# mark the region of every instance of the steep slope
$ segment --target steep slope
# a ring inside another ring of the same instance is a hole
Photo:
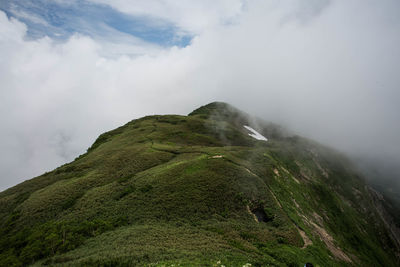
[[[249,263],[255,266],[303,266],[306,261],[318,266],[397,266],[399,249],[396,222],[386,211],[384,198],[371,191],[346,158],[334,151],[309,140],[287,133],[277,126],[260,121],[224,103],[216,102],[199,108],[187,116],[170,115],[146,117],[132,121],[121,127],[101,135],[85,154],[70,163],[0,193],[0,266],[7,266],[63,264],[68,265],[146,265],[159,266],[177,264],[192,266],[242,266]],[[253,139],[244,125],[248,125],[266,137],[268,141]]]

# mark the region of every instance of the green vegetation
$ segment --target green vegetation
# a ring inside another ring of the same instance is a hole
[[[119,128],[101,135],[85,154],[70,163],[0,193],[0,266],[51,265],[81,266],[241,266],[248,264],[252,266],[303,266],[305,262],[313,262],[315,266],[397,266],[396,255],[398,248],[380,218],[366,186],[347,160],[338,153],[304,138],[291,136],[275,125],[259,123],[261,132],[269,138],[268,143],[251,139],[242,125],[251,124],[247,115],[223,103],[213,103],[195,110],[188,116],[150,116],[134,120]]]

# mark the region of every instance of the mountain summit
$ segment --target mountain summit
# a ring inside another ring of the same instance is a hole
[[[308,262],[316,266],[399,266],[399,218],[393,215],[396,208],[381,195],[370,188],[346,157],[335,151],[310,140],[289,133],[278,126],[256,119],[226,103],[214,102],[195,110],[187,116],[172,115],[143,117],[99,136],[87,152],[70,163],[0,193],[0,266],[48,265],[85,266],[301,266]]]

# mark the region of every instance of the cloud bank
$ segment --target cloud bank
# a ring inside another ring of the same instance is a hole
[[[93,0],[130,14],[147,16],[157,23],[168,21],[187,34],[195,36],[187,47],[164,47],[131,38],[97,38],[76,34],[62,42],[48,37],[33,40],[28,38],[26,25],[0,11],[0,122],[0,191],[70,161],[86,150],[99,134],[144,115],[173,113],[184,114],[199,106],[215,100],[226,101],[252,114],[287,126],[299,133],[336,147],[354,156],[365,155],[385,161],[400,163],[400,123],[399,118],[400,52],[400,22],[398,1],[306,1],[249,1],[213,1],[209,3],[177,5],[172,1],[137,1],[135,5],[128,1]]]

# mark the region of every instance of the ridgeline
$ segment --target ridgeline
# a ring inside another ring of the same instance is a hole
[[[169,115],[144,117],[101,135],[87,151],[72,162],[6,190],[0,193],[0,266],[52,265],[73,266],[183,266],[302,266],[308,261],[315,266],[399,266],[399,222],[394,205],[368,186],[349,160],[338,152],[310,140],[291,134],[278,126],[256,119],[225,103],[215,102],[197,109],[187,116]],[[255,140],[243,125],[249,125],[269,140]]]

